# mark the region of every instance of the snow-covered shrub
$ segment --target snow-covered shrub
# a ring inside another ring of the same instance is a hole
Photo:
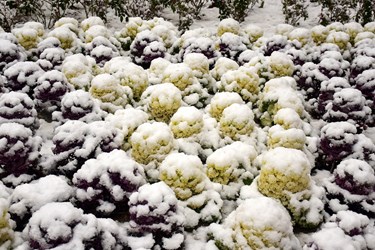
[[[195,195],[202,193],[207,187],[207,178],[204,172],[202,163],[198,157],[193,155],[187,155],[183,153],[172,153],[166,157],[160,166],[160,174],[159,179],[164,182],[173,189],[177,198],[181,200],[186,200]]]
[[[214,240],[216,247],[223,250],[226,249],[296,249],[300,248],[299,242],[293,232],[293,228],[290,216],[285,208],[278,202],[270,198],[264,197],[259,197],[246,200],[241,204],[228,216],[222,224],[212,224],[208,230]]]
[[[192,136],[201,132],[204,125],[203,122],[203,113],[195,107],[180,107],[172,117],[171,117],[169,125],[173,133],[175,138],[187,138]]]
[[[375,169],[375,143],[368,137],[364,134],[358,134],[358,140],[356,144],[354,144],[353,149],[353,153],[347,157],[347,160],[351,158],[366,161],[369,165]]]
[[[124,143],[122,147],[127,150],[130,146],[128,141],[133,132],[137,129],[137,127],[144,123],[148,122],[149,115],[145,112],[144,111],[133,108],[129,108],[125,109],[121,109],[117,110],[114,114],[108,114],[105,118],[105,120],[120,130],[124,137]]]
[[[320,141],[320,149],[322,161],[323,162],[319,163],[323,165],[319,167],[321,167],[333,170],[344,158],[353,153],[353,145],[358,141],[357,132],[356,126],[348,122],[345,121],[341,122],[334,122],[326,124],[321,130]]]
[[[15,43],[3,38],[1,38],[0,41],[0,71],[2,74],[4,70],[19,61],[23,61],[25,57],[25,56],[20,47]]]
[[[318,109],[320,114],[322,115],[324,114],[326,105],[332,102],[334,94],[345,88],[350,88],[350,84],[348,83],[347,79],[339,77],[334,77],[332,78],[321,82],[321,83],[318,100]]]
[[[121,85],[124,86],[128,86],[132,91],[134,100],[139,101],[143,92],[149,85],[149,80],[147,72],[141,67],[133,63],[128,63],[123,65],[119,67],[119,69],[115,71],[113,75],[118,79],[119,79]]]
[[[214,92],[216,82],[210,74],[209,67],[210,69],[210,64],[208,59],[204,54],[198,53],[187,53],[183,59],[183,63],[187,65],[192,69],[193,73],[194,76],[198,79],[199,83],[211,93]]]
[[[80,26],[84,32],[88,30],[90,28],[95,25],[99,25],[103,26],[105,25],[103,20],[100,17],[96,16],[91,16],[81,21]]]
[[[361,24],[356,22],[349,22],[351,23],[346,23],[344,24],[345,30],[346,33],[350,36],[350,40],[351,44],[354,44],[354,41],[356,37],[359,33],[363,32],[364,30]]]
[[[274,118],[274,122],[276,125],[280,125],[282,127],[287,130],[292,128],[301,129],[303,128],[303,122],[301,118],[296,111],[290,108],[282,108],[284,109],[280,109],[275,115]]]
[[[224,109],[221,116],[219,125],[219,129],[223,137],[227,136],[234,140],[239,140],[243,136],[250,136],[254,129],[255,125],[253,112],[251,108],[245,104],[234,103]]]
[[[95,98],[101,101],[102,105],[101,105],[103,109],[110,112],[114,112],[119,109],[124,108],[130,101],[132,97],[132,90],[128,86],[124,86],[120,85],[120,81],[114,76],[106,73],[103,74],[99,74],[92,79],[90,88],[89,93]]]
[[[311,35],[312,39],[316,45],[321,45],[319,44],[325,43],[327,37],[329,33],[329,31],[327,27],[322,25],[316,25],[310,29],[311,31]]]
[[[148,247],[158,246],[163,249],[180,249],[185,239],[183,226],[186,220],[182,212],[182,209],[172,189],[167,186],[164,182],[159,182],[152,184],[148,183],[139,188],[138,192],[133,193],[130,197],[129,202],[130,221],[129,234],[135,238],[141,237],[144,244],[150,243],[147,240],[147,235],[151,234],[151,243]],[[133,237],[130,237],[131,242]]]
[[[119,130],[110,125],[108,122],[98,121],[87,123],[77,120],[69,120],[56,128],[52,140],[53,144],[52,149],[53,154],[42,163],[41,166],[43,172],[63,174],[68,177],[72,177],[75,172],[85,163],[85,161],[98,155],[103,152],[109,152],[115,149],[121,148],[123,141],[123,137]]]
[[[247,67],[241,67],[236,70],[230,70],[222,75],[220,83],[218,83],[218,87],[219,91],[233,92],[237,93],[241,96],[243,100],[247,102],[251,102],[255,103],[257,99],[259,91],[259,76],[258,76],[255,68]]]
[[[180,47],[181,47],[179,51],[178,56],[179,61],[183,61],[183,60],[187,54],[192,53],[200,53],[204,55],[208,58],[210,66],[210,69],[214,65],[219,55],[218,51],[215,50],[215,45],[213,40],[209,37],[201,36],[197,36],[189,37],[185,40],[184,40],[182,35],[181,39],[182,41]]]
[[[61,48],[47,48],[43,50],[43,51],[40,55],[38,60],[37,61],[38,65],[45,71],[55,69],[61,70],[61,65],[65,58],[65,51]]]
[[[97,65],[100,66],[104,66],[105,63],[110,60],[114,57],[119,56],[119,52],[115,45],[112,44],[110,40],[109,40],[105,37],[101,36],[97,36],[89,43],[86,44],[85,49],[87,55],[89,55],[95,59]]]
[[[241,34],[240,33],[240,23],[237,21],[231,18],[227,18],[222,20],[221,20],[217,28],[217,36],[220,37],[225,33],[231,33],[237,35]]]
[[[39,149],[41,146],[41,138],[38,136],[34,136],[31,130],[23,125],[16,123],[4,123],[0,125],[0,176],[3,178],[9,175],[17,177],[23,174],[30,173],[34,170],[39,159]]]
[[[0,247],[5,248],[5,249],[9,248],[11,244],[14,239],[14,234],[12,221],[10,220],[10,216],[8,212],[9,208],[9,199],[10,191],[1,181],[0,183]]]
[[[354,85],[355,83],[355,79],[356,79],[358,75],[362,74],[364,71],[372,69],[375,69],[375,58],[367,56],[358,56],[354,58],[350,66],[350,69],[349,82]]]
[[[365,121],[371,114],[371,110],[365,103],[366,99],[362,95],[361,91],[356,89],[348,88],[344,88],[339,91],[333,94],[332,102],[328,103],[325,107],[325,113],[322,118],[326,121],[329,122],[347,121],[353,124],[357,127],[358,131],[361,131],[364,127]]]
[[[147,25],[146,25],[144,20],[143,20],[139,17],[129,17],[129,19],[121,30],[115,33],[116,38],[120,41],[121,45],[124,50],[129,50],[131,44],[137,35],[137,34],[143,30],[147,29]]]
[[[288,40],[286,36],[280,35],[274,35],[272,36],[267,38],[267,39],[264,46],[262,47],[264,54],[264,56],[270,56],[274,51],[278,51],[282,52],[287,46],[288,44]]]
[[[60,110],[54,111],[52,114],[52,119],[62,123],[68,120],[79,120],[85,122],[89,122],[102,120],[106,114],[100,107],[100,102],[92,97],[89,93],[83,90],[77,90],[70,92],[66,93],[61,100],[60,106]]]
[[[167,83],[171,83],[177,87],[180,91],[184,91],[185,89],[194,83],[195,78],[193,72],[193,71],[189,66],[184,63],[181,63],[177,64],[171,64],[166,67],[163,73],[163,77],[162,82]]]
[[[269,58],[269,62],[268,64],[269,70],[273,77],[274,78],[276,78],[286,76],[292,76],[292,75],[294,71],[294,65],[292,60],[283,53],[276,51],[274,52],[273,52]]]
[[[29,220],[33,213],[35,213],[38,209],[47,204],[53,202],[63,202],[68,201],[72,196],[73,198],[74,190],[68,183],[68,180],[64,177],[52,175],[48,175],[30,183],[20,185],[15,188],[10,197],[10,203],[9,212],[12,218],[17,224],[17,229],[23,229]]]
[[[331,43],[338,45],[341,50],[344,50],[350,47],[350,37],[347,33],[343,32],[330,32],[326,39],[326,42]]]
[[[260,95],[258,107],[262,114],[260,118],[262,125],[267,126],[274,124],[274,116],[281,108],[290,108],[297,112],[299,116],[303,117],[302,116],[305,111],[302,98],[299,94],[295,89],[296,82],[293,78],[289,77],[284,77],[280,78],[276,78],[269,81],[265,85],[263,91]]]
[[[339,211],[338,213],[331,216],[325,224],[323,224],[321,229],[310,236],[308,241],[302,248],[308,250],[319,249],[335,249],[333,248],[341,249],[345,248],[352,249],[373,249],[374,244],[373,224],[367,216],[351,211]],[[334,236],[335,240],[331,240]]]
[[[303,0],[284,0],[282,1],[283,9],[282,7],[285,20],[286,23],[293,25],[298,25],[300,19],[306,20],[308,17],[307,7],[307,3]]]
[[[278,125],[273,125],[268,131],[268,137],[267,144],[269,148],[282,147],[288,148],[292,148],[302,150],[305,146],[306,141],[306,137],[305,133],[302,129],[294,128],[284,129],[282,126]]]
[[[82,54],[75,54],[65,58],[64,62],[63,62],[61,71],[66,77],[71,84],[77,89],[83,89],[88,90],[91,81],[93,77],[92,63],[94,63]]]
[[[109,39],[111,36],[112,35],[110,31],[106,26],[100,25],[93,25],[84,32],[84,40],[87,44],[92,42],[95,38],[99,37],[103,37],[107,39]]]
[[[154,85],[149,87],[145,90],[144,94],[141,99],[146,101],[147,108],[152,117],[157,121],[169,122],[170,119],[173,115],[180,107],[182,103],[182,99],[181,92],[174,84],[170,83],[164,83],[162,84]]]
[[[234,34],[230,32],[227,32],[222,35],[221,35],[216,44],[216,46],[221,55],[227,58],[229,58],[236,61],[241,53],[247,49],[245,45],[241,36]]]
[[[324,205],[322,200],[324,197],[324,192],[323,188],[317,186],[310,176],[311,164],[306,154],[299,150],[291,148],[277,147],[268,151],[261,155],[256,159],[257,163],[261,169],[257,183],[257,188],[263,195],[277,199],[286,207],[291,214],[294,224],[303,228],[315,228],[322,222]]]
[[[78,49],[79,47],[79,40],[76,34],[67,27],[65,26],[62,26],[55,28],[48,33],[48,37],[53,37],[57,38],[60,42],[61,44],[61,48],[65,50],[66,51],[74,51]]]
[[[228,58],[222,57],[216,61],[216,62],[213,69],[211,71],[211,75],[218,81],[220,80],[223,74],[230,70],[237,70],[239,67],[239,65],[234,61]]]
[[[134,40],[130,46],[130,55],[133,61],[134,62],[139,65],[146,69],[149,68],[152,61],[153,60],[160,57],[164,58],[166,55],[166,49],[162,39],[157,36],[149,30],[145,30],[137,34]]]
[[[235,103],[241,104],[245,103],[244,102],[239,94],[234,92],[219,92],[215,94],[211,100],[210,104],[208,107],[209,112],[212,117],[214,117],[218,122],[222,116],[224,109]]]
[[[330,78],[335,77],[346,77],[346,72],[345,67],[343,67],[342,63],[341,63],[337,60],[333,58],[323,58],[318,65],[318,70],[325,76],[330,79]]]
[[[44,29],[43,25],[39,23],[41,26],[42,34],[39,33],[37,29],[31,27],[27,27],[26,22],[22,27],[18,28],[12,29],[12,33],[14,34],[18,41],[20,45],[24,47],[27,50],[36,49],[37,45],[41,40],[43,35],[44,35]],[[36,24],[38,23],[34,22],[32,22]]]
[[[45,72],[34,62],[28,61],[26,62],[19,62],[6,69],[4,72],[4,75],[6,79],[4,86],[8,91],[14,91],[23,92],[27,94],[32,95],[34,89],[37,85],[37,79]]]
[[[373,192],[375,184],[375,178],[374,169],[365,161],[354,159],[347,159],[340,162],[332,175],[325,179],[323,184],[327,192],[327,196],[328,200],[327,204],[328,208],[328,212],[335,213],[345,210],[349,210],[364,214],[371,215],[373,216],[375,212],[375,207],[373,202]]]
[[[135,131],[130,138],[131,148],[131,154],[134,159],[138,162],[143,164],[147,164],[153,161],[161,162],[174,148],[174,139],[173,134],[170,128],[165,123],[159,122],[155,122],[153,123],[145,123],[139,126]]]
[[[11,122],[19,123],[31,129],[36,128],[40,125],[37,116],[37,112],[33,101],[27,94],[18,92],[10,92],[8,93],[3,93],[0,97],[0,124]]]
[[[66,93],[72,90],[72,86],[68,82],[64,74],[56,70],[51,70],[53,71],[48,71],[43,74],[38,78],[37,85],[34,90],[34,94],[33,94],[35,105],[39,110],[40,113],[45,112],[49,114],[58,109],[60,109],[61,104],[61,100]]]
[[[100,215],[113,215],[113,213],[122,212],[127,208],[127,203],[129,198],[132,193],[136,192],[139,187],[146,183],[144,175],[143,167],[132,159],[122,150],[113,150],[112,152],[99,154],[96,159],[90,159],[75,173],[72,180],[75,187],[77,188],[75,194],[75,203],[81,208],[88,212]]]
[[[264,30],[260,27],[256,25],[252,24],[249,24],[243,28],[243,32],[247,35],[250,43],[252,43],[256,42],[259,38],[263,36],[264,32]]]
[[[257,155],[257,152],[253,146],[242,142],[234,142],[215,151],[207,158],[207,163],[206,172],[211,181],[223,185],[223,190],[221,196],[225,198],[236,198],[237,193],[242,185],[249,185],[258,174],[257,168],[253,165],[253,161]]]
[[[368,106],[372,109],[372,114],[375,114],[375,69],[368,69],[370,70],[366,70],[355,79],[355,87],[361,91],[363,96],[366,98],[366,102]],[[373,116],[370,116],[366,123],[370,126],[374,124],[375,120]]]

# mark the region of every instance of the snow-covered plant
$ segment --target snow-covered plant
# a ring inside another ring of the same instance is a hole
[[[12,29],[12,33],[14,34],[18,41],[20,45],[24,47],[27,50],[36,49],[37,45],[41,40],[44,34],[44,29],[43,24],[35,22],[27,22],[29,23],[25,23],[22,27],[18,28]]]
[[[222,75],[220,83],[218,83],[218,87],[219,91],[222,91],[238,93],[242,98],[245,102],[251,102],[255,103],[258,99],[259,87],[259,77],[257,73],[255,68],[247,67],[242,67],[236,70],[229,70]]]
[[[203,113],[195,107],[180,107],[172,117],[171,117],[169,125],[173,133],[175,138],[187,138],[192,136],[201,132],[204,125],[203,122]]]
[[[130,17],[124,26],[121,30],[115,33],[116,38],[120,41],[121,45],[124,50],[128,50],[130,49],[130,45],[133,41],[139,32],[143,31],[143,30],[147,29],[147,25],[146,25],[144,20],[137,16],[138,17]]]
[[[276,78],[286,76],[292,76],[292,75],[294,71],[294,65],[292,60],[283,53],[282,52],[274,51],[269,58],[269,62],[268,65],[270,73],[272,74],[273,78]]]
[[[324,114],[326,105],[332,102],[334,94],[342,89],[346,88],[350,88],[350,84],[348,83],[347,79],[339,77],[333,77],[333,78],[326,80],[321,83],[319,96],[318,99],[318,109],[320,114],[322,115]]]
[[[253,146],[242,142],[234,142],[215,151],[207,158],[207,164],[206,171],[207,175],[211,181],[223,185],[222,197],[232,199],[236,198],[239,190],[242,185],[249,185],[258,174],[257,168],[253,165],[253,161],[257,155],[257,152]]]
[[[86,211],[100,215],[110,215],[114,213],[123,212],[127,207],[128,200],[131,194],[137,191],[139,187],[146,183],[144,175],[143,167],[132,159],[122,150],[113,150],[112,152],[99,154],[96,159],[90,159],[75,173],[72,180],[75,187],[77,188],[75,194],[75,202],[78,206]]]
[[[346,77],[346,71],[345,66],[344,68],[341,62],[333,58],[323,58],[318,65],[318,69],[320,73],[321,73],[329,79],[333,77]]]
[[[176,197],[180,200],[186,200],[195,195],[202,193],[207,187],[207,178],[204,172],[202,163],[198,157],[193,155],[187,155],[183,153],[172,153],[166,157],[160,166],[160,174],[159,179],[164,182],[170,187],[172,188],[175,193]]]
[[[131,89],[133,93],[133,97],[135,101],[139,101],[141,97],[142,94],[149,85],[149,78],[147,73],[142,67],[137,65],[133,63],[126,63],[128,64],[121,65],[119,69],[115,71],[113,75],[118,79],[119,79],[121,85],[123,86],[127,86]]]
[[[208,107],[209,112],[211,116],[215,118],[218,122],[222,116],[224,109],[235,103],[241,104],[245,103],[244,102],[239,94],[234,92],[217,92],[213,97]]]
[[[375,69],[368,69],[370,70],[366,70],[356,78],[355,83],[355,87],[361,91],[363,96],[366,98],[366,102],[368,106],[372,109],[372,114],[375,114],[375,103],[374,99],[375,95]],[[367,121],[367,124],[370,126],[375,123],[375,119],[371,115]]]
[[[302,248],[308,250],[318,249],[349,248],[353,249],[360,248],[372,248],[374,239],[373,230],[373,224],[367,216],[351,211],[339,211],[338,213],[331,216],[326,223],[323,224],[321,229],[310,236],[308,241]],[[333,237],[338,240],[330,240]]]
[[[131,148],[131,154],[134,159],[138,162],[143,164],[147,164],[153,161],[161,162],[174,148],[174,139],[173,134],[170,128],[165,123],[159,122],[155,122],[153,123],[145,123],[139,126],[135,131],[130,138]]]
[[[274,116],[281,108],[290,108],[297,112],[301,118],[304,112],[304,107],[302,98],[299,94],[295,89],[296,82],[293,78],[289,77],[278,78],[272,79],[265,84],[263,91],[260,95],[259,102],[259,109],[262,113],[260,119],[262,125],[267,126],[274,124]]]
[[[163,77],[162,81],[165,83],[171,83],[177,87],[180,91],[183,91],[188,87],[194,83],[195,78],[193,72],[193,71],[189,66],[184,63],[181,63],[177,64],[171,64],[166,67],[163,73]]]
[[[107,39],[109,39],[112,35],[110,31],[106,26],[100,25],[93,25],[84,32],[84,40],[87,44],[92,42],[95,38],[99,37],[103,37]]]
[[[290,108],[282,108],[284,109],[280,109],[275,115],[274,118],[274,122],[276,125],[280,125],[283,128],[287,130],[292,128],[301,129],[303,128],[303,122],[301,118],[296,111]]]
[[[298,25],[300,20],[301,19],[306,20],[308,17],[307,6],[309,5],[303,0],[283,0],[282,2],[283,8],[283,12],[286,24],[287,23],[293,25]]]
[[[173,11],[178,13],[179,22],[178,25],[179,30],[180,30],[184,31],[188,29],[194,21],[194,18],[199,18],[200,13],[203,6],[209,2],[208,0],[191,0],[189,1],[171,1],[170,0],[169,5]]]
[[[341,50],[344,50],[350,47],[350,37],[347,33],[339,31],[340,32],[330,32],[326,39],[326,42],[331,43],[338,45]]]
[[[3,178],[10,175],[17,177],[23,174],[30,173],[34,170],[39,159],[39,149],[41,146],[41,138],[38,136],[33,136],[32,130],[20,124],[11,122],[12,123],[4,123],[0,125],[0,176]]]
[[[63,174],[70,177],[85,163],[85,161],[98,155],[103,152],[109,152],[115,149],[121,148],[123,141],[123,137],[119,130],[111,125],[110,123],[103,121],[98,121],[87,123],[77,120],[69,120],[56,128],[52,140],[53,144],[52,149],[53,154],[42,163],[41,166],[43,172]]]
[[[358,141],[357,132],[356,126],[351,123],[344,121],[340,122],[334,122],[326,124],[321,130],[320,141],[320,147],[321,157],[323,161],[320,163],[323,165],[322,167],[333,170],[344,158],[353,153],[353,145]]]
[[[167,186],[164,182],[158,182],[153,184],[148,183],[140,187],[137,192],[132,194],[129,199],[129,210],[130,214],[129,231],[130,236],[130,241],[134,238],[141,238],[145,247],[151,248],[154,246],[158,246],[163,249],[173,250],[174,249],[180,249],[185,239],[183,227],[186,219],[182,212],[182,208],[179,204],[177,199],[172,189]],[[149,242],[147,235],[151,235],[151,244],[147,246]]]
[[[12,221],[10,220],[10,216],[8,212],[9,208],[9,197],[10,193],[8,188],[1,182],[0,183],[0,247],[2,247],[6,249],[10,247],[11,244],[14,239],[14,234]]]
[[[10,197],[10,203],[9,212],[12,218],[17,224],[17,229],[23,229],[29,220],[33,213],[43,206],[51,202],[63,202],[68,201],[72,196],[73,198],[74,190],[68,183],[68,180],[64,177],[52,175],[48,175],[30,183],[20,185],[15,188]]]
[[[110,60],[114,57],[119,56],[119,52],[115,45],[112,44],[110,40],[108,40],[108,38],[102,36],[98,36],[94,38],[93,38],[91,42],[86,44],[85,49],[87,55],[89,55],[95,59],[97,65],[100,66],[104,66],[105,63]]]
[[[198,79],[199,83],[211,93],[214,92],[216,82],[210,74],[210,63],[208,59],[204,54],[198,53],[188,53],[190,54],[186,54],[183,60],[183,63],[187,65],[192,69],[193,73],[194,76]]]
[[[130,146],[128,141],[133,132],[137,129],[137,127],[148,121],[149,115],[145,112],[141,110],[133,108],[128,108],[126,109],[121,109],[117,110],[114,114],[108,114],[105,118],[105,120],[120,130],[124,137],[124,143],[122,147],[127,150]]]
[[[186,38],[186,40],[181,37],[181,42],[180,49],[178,53],[178,57],[179,61],[183,61],[183,60],[187,54],[192,53],[200,53],[204,55],[208,58],[210,66],[212,68],[220,54],[215,50],[215,46],[214,42],[210,37],[202,36],[195,36]]]
[[[292,41],[294,46],[298,48],[301,47],[302,47],[310,43],[311,41],[311,32],[309,29],[305,28],[296,28],[294,29],[288,33],[288,37],[290,41]]]
[[[65,94],[61,100],[60,106],[60,110],[54,111],[52,114],[52,119],[59,122],[63,123],[68,120],[79,120],[85,122],[89,122],[102,120],[106,114],[100,107],[100,102],[92,97],[89,93],[82,90],[76,90]]]
[[[12,122],[21,124],[31,129],[36,128],[40,125],[37,116],[37,112],[33,101],[27,94],[18,92],[10,92],[8,93],[3,93],[0,97],[0,124]]]
[[[365,161],[354,159],[347,159],[340,162],[332,175],[325,179],[323,184],[327,192],[327,197],[328,201],[327,204],[329,209],[328,212],[335,213],[345,210],[349,210],[364,214],[373,215],[375,212],[375,207],[372,201],[374,199],[373,194],[375,183],[375,178],[374,169]]]
[[[45,71],[54,69],[59,70],[61,69],[62,62],[64,61],[65,57],[65,51],[61,48],[45,48],[41,54],[40,53],[39,60],[36,61],[40,67],[45,70]]]
[[[66,93],[72,90],[72,86],[68,82],[64,74],[56,70],[51,70],[53,71],[48,71],[43,74],[38,78],[37,85],[34,90],[34,95],[33,93],[34,101],[36,106],[39,110],[39,112],[45,112],[48,114],[50,114],[61,107],[61,100]]]
[[[302,151],[305,146],[306,140],[306,136],[304,131],[302,129],[294,128],[284,129],[282,126],[278,125],[273,125],[268,131],[268,137],[267,144],[269,148],[281,147],[298,149]]]
[[[227,32],[222,35],[221,35],[216,44],[216,46],[221,55],[227,58],[229,58],[233,60],[237,60],[239,55],[244,51],[247,49],[246,46],[243,41],[243,38],[238,35],[234,34],[230,32]]]
[[[234,61],[230,59],[225,57],[220,57],[216,62],[213,69],[211,71],[211,75],[219,82],[223,74],[230,70],[237,70],[239,67],[239,65]]]
[[[322,25],[316,25],[310,29],[311,31],[311,35],[312,39],[316,45],[319,45],[325,42],[327,37],[329,33],[329,31],[327,27]]]
[[[356,89],[348,88],[344,88],[339,91],[333,94],[332,102],[328,103],[325,107],[325,112],[322,118],[326,121],[330,122],[347,121],[353,124],[361,131],[364,127],[367,117],[371,115],[371,110],[365,103],[366,99],[365,99],[360,91]]]
[[[316,185],[314,181],[312,181],[310,176],[311,164],[306,154],[301,151],[291,148],[277,147],[268,151],[261,155],[256,159],[257,163],[261,169],[257,183],[257,188],[263,195],[277,199],[286,207],[291,214],[294,224],[303,228],[312,228],[316,227],[322,222],[324,205],[322,200],[324,197],[324,190]]]
[[[105,26],[104,22],[100,17],[96,16],[92,16],[85,19],[80,22],[80,26],[84,32],[88,30],[90,28],[95,25],[100,25]]]
[[[241,204],[224,220],[223,224],[212,224],[209,228],[209,233],[212,237],[217,248],[222,250],[227,249],[296,249],[300,248],[300,244],[293,232],[293,228],[290,216],[288,212],[279,202],[267,197],[259,197],[246,200]]]
[[[61,44],[61,48],[65,50],[66,51],[74,51],[79,48],[79,40],[76,34],[67,27],[66,26],[63,26],[55,28],[48,33],[48,37],[53,37],[57,38],[60,42]]]
[[[91,61],[86,57],[82,54],[75,54],[65,58],[64,63],[63,61],[61,72],[65,75],[68,80],[68,82],[72,84],[76,89],[83,89],[88,90],[91,81],[93,77],[93,73],[92,66],[94,62]]]
[[[264,56],[270,56],[274,51],[278,51],[283,52],[284,48],[285,50],[288,44],[288,40],[286,36],[280,35],[274,35],[272,36],[267,38],[267,39],[264,46],[262,46],[263,52],[264,52]]]
[[[170,83],[164,83],[162,84],[154,85],[149,87],[145,90],[144,94],[141,99],[146,100],[147,109],[153,118],[157,121],[169,122],[170,119],[173,115],[180,107],[182,103],[182,99],[181,92],[174,84]]]
[[[264,32],[264,30],[260,27],[256,25],[252,24],[249,24],[243,28],[243,32],[247,35],[248,38],[250,43],[252,43],[256,42],[259,38],[263,36]]]
[[[164,58],[166,55],[166,49],[162,39],[157,36],[152,32],[148,30],[145,30],[137,34],[130,46],[130,55],[132,59],[136,64],[141,66],[146,69],[150,67],[151,61],[155,59],[160,57]]]
[[[350,66],[350,69],[349,82],[354,85],[355,83],[355,79],[356,79],[358,75],[362,74],[364,71],[372,69],[375,69],[375,58],[367,56],[359,55],[361,56],[356,56],[353,60]]]
[[[19,61],[23,61],[23,60],[25,56],[20,46],[6,39],[2,38],[0,40],[0,71],[2,74],[4,70]]]
[[[89,93],[95,98],[101,101],[102,105],[101,105],[103,109],[110,112],[114,112],[119,109],[124,108],[130,101],[133,95],[132,91],[129,86],[124,86],[120,85],[120,81],[114,76],[106,73],[103,74],[99,74],[92,79],[90,88]]]
[[[4,75],[6,79],[4,86],[8,91],[14,91],[23,92],[27,94],[32,95],[34,89],[37,85],[37,79],[45,72],[34,62],[29,61],[25,62],[18,62],[5,70]]]
[[[223,137],[227,136],[234,140],[239,140],[243,136],[250,136],[254,129],[255,125],[253,112],[251,108],[245,104],[234,103],[224,109],[221,116],[219,125],[219,129]]]

